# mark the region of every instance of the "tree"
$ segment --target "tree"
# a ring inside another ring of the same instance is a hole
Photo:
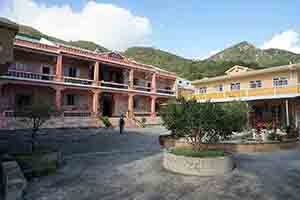
[[[15,114],[15,117],[19,119],[27,127],[32,129],[31,140],[31,149],[33,153],[35,150],[37,133],[45,122],[46,122],[52,117],[50,116],[55,116],[59,115],[60,112],[54,108],[54,107],[50,102],[45,99],[42,100],[41,98],[35,98],[33,102],[29,105],[25,106],[17,106]]]
[[[225,139],[232,134],[233,131],[241,131],[245,126],[247,122],[248,108],[246,104],[241,102],[225,103],[214,103],[210,102],[202,103],[198,103],[193,100],[186,100],[183,98],[178,99],[178,100],[170,102],[161,110],[160,114],[167,129],[171,130],[174,136],[182,137],[186,137],[187,141],[195,147],[199,147],[201,143],[207,143],[216,142],[220,139]]]

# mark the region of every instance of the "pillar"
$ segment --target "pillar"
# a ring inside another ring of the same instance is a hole
[[[151,92],[154,92],[155,94],[156,90],[156,73],[153,73],[152,75],[151,88]]]
[[[289,116],[289,108],[288,104],[289,106],[288,99],[286,99],[285,102],[286,117],[286,125],[289,126],[290,125]]]
[[[61,110],[62,108],[62,92],[63,88],[58,87],[56,88],[55,89],[55,105],[57,110]]]
[[[62,58],[63,60],[61,53],[60,56],[59,54],[57,58],[56,69],[56,79],[57,81],[61,81],[63,77],[62,61]]]
[[[99,85],[99,71],[100,73],[99,68],[99,63],[100,62],[96,61],[94,67],[94,78],[93,76],[94,81],[94,85]]]
[[[156,117],[156,97],[155,96],[151,96],[151,117],[154,118]]]
[[[133,103],[133,99],[134,95],[132,94],[128,94],[128,116],[127,117],[131,119],[134,117],[134,112]]]
[[[93,93],[93,105],[92,109],[95,116],[97,116],[99,113],[99,97],[100,91],[98,90],[94,90]]]
[[[132,69],[130,69],[129,74],[129,89],[133,89],[134,81],[134,70]]]

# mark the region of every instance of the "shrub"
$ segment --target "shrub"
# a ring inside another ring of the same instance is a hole
[[[50,101],[43,99],[39,98],[35,98],[32,104],[27,106],[24,106],[16,107],[15,117],[21,120],[18,120],[23,123],[27,127],[32,129],[31,140],[31,147],[32,151],[35,151],[35,148],[37,141],[36,137],[38,132],[44,123],[48,121],[51,117],[52,116],[58,116],[60,113],[60,111],[56,110]]]
[[[146,128],[147,119],[144,117],[142,117],[141,120],[135,119],[134,119],[138,125],[138,127],[142,128]]]
[[[176,136],[182,137],[186,137],[188,141],[195,146],[200,146],[197,144],[204,142],[217,142],[221,138],[226,138],[231,135],[233,131],[241,131],[245,126],[247,122],[247,117],[249,109],[246,104],[241,102],[227,103],[216,103],[208,102],[200,104],[193,100],[188,101],[182,98],[175,101],[169,102],[166,106],[161,109],[160,114],[167,129],[171,130],[172,133]]]
[[[220,157],[225,156],[225,154],[224,150],[215,149],[211,149],[199,150],[201,151],[197,150],[188,148],[175,148],[170,150],[170,153],[181,156],[194,157]]]
[[[112,126],[111,122],[110,121],[109,117],[105,116],[100,116],[100,120],[101,120],[105,127],[106,128],[111,128]]]

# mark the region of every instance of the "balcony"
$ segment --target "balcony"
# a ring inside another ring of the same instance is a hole
[[[206,93],[200,94],[194,94],[193,97],[197,100],[203,101],[214,100],[219,100],[227,98],[234,98],[234,99],[251,97],[253,99],[260,97],[275,96],[280,96],[292,94],[297,94],[300,92],[300,88],[299,85],[289,85],[287,86],[276,87],[266,88],[254,88],[256,89],[247,88],[236,91],[226,91],[218,92],[209,90],[208,89]]]
[[[128,87],[128,84],[123,83],[119,83],[106,81],[101,81],[100,84],[101,87],[117,88],[120,89],[128,89],[129,85]]]
[[[53,81],[55,76],[53,75],[37,73],[21,71],[13,70],[9,70],[7,74],[7,76],[16,78],[27,79],[34,80],[38,80]]]
[[[92,85],[94,81],[89,79],[83,79],[75,77],[70,77],[64,76],[64,78],[63,78],[65,83],[79,84],[82,85]]]

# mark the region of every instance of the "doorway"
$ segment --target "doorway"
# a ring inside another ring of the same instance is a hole
[[[105,116],[112,117],[114,101],[113,100],[113,95],[109,93],[103,93],[101,96],[101,104],[102,116]]]
[[[42,69],[42,74],[46,74],[42,76],[42,80],[49,80],[49,76],[46,75],[50,75],[51,70],[50,67],[46,66],[43,66]]]

